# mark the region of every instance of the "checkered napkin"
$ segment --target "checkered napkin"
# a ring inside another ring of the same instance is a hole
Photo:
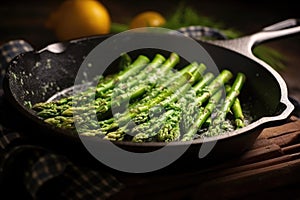
[[[177,30],[179,32],[186,36],[199,40],[207,38],[212,39],[217,39],[221,40],[223,39],[227,39],[226,35],[225,35],[218,30],[213,28],[202,26],[189,26],[187,27],[183,27]]]
[[[107,199],[121,190],[125,186],[112,175],[103,171],[97,171],[75,165],[66,157],[62,155],[58,155],[41,146],[31,144],[29,139],[22,133],[14,131],[11,127],[8,127],[3,124],[6,115],[4,98],[2,88],[2,83],[6,68],[9,62],[16,56],[24,52],[33,50],[30,44],[22,40],[14,40],[0,46],[0,69],[1,73],[0,78],[1,83],[0,86],[0,153],[0,199],[53,199]]]

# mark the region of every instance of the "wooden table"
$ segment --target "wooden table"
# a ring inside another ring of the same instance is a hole
[[[125,175],[118,177],[126,185],[125,189],[111,199],[118,199],[122,197],[126,199],[172,199],[176,200],[187,199],[195,200],[200,199],[284,199],[300,199],[300,190],[297,188],[300,183],[300,119],[292,115],[286,122],[279,126],[264,129],[252,147],[240,156],[215,164],[205,167],[198,165],[199,169],[196,169],[197,163],[192,166],[190,162],[186,162],[186,167],[182,167],[174,172],[145,175]]]

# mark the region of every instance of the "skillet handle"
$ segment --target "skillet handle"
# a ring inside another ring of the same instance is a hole
[[[235,39],[228,40],[224,40],[210,41],[210,43],[227,48],[247,56],[247,57],[254,58],[254,56],[252,52],[253,47],[257,45],[271,40],[289,36],[299,33],[300,33],[300,19],[288,19],[264,28],[260,31],[251,35],[246,36]]]
[[[264,28],[261,30],[266,31],[275,31],[284,29],[294,27],[299,25],[300,21],[300,19],[288,19],[283,21],[282,21]]]
[[[282,113],[276,116],[270,117],[265,117],[265,121],[271,122],[285,119],[291,114],[294,109],[294,105],[290,101],[288,98],[288,91],[286,83],[278,72],[276,71],[269,65],[253,55],[252,49],[257,45],[267,41],[284,37],[290,36],[295,34],[300,33],[300,19],[290,19],[283,21],[264,28],[259,32],[246,36],[235,39],[227,40],[220,40],[210,41],[211,44],[217,45],[244,55],[260,64],[264,68],[271,72],[278,82],[281,90],[281,97],[280,102],[284,104],[286,107],[282,112]]]
[[[299,33],[300,33],[300,19],[289,19],[284,21],[283,21],[264,28],[263,28],[261,32],[256,33],[251,36],[252,40],[254,40],[252,45],[254,46],[257,44],[263,43],[263,42],[278,38],[285,37]]]

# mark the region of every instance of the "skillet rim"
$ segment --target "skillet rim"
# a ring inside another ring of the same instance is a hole
[[[68,41],[61,42],[57,42],[50,44],[45,47],[38,50],[34,50],[27,52],[21,54],[17,56],[10,62],[5,76],[3,82],[3,87],[5,96],[13,104],[15,108],[29,119],[38,124],[42,127],[54,132],[58,133],[67,138],[73,139],[83,137],[87,137],[91,138],[94,136],[81,136],[75,135],[70,131],[61,129],[46,123],[41,120],[41,118],[34,114],[34,111],[19,103],[16,99],[10,88],[10,80],[12,77],[8,75],[10,71],[12,65],[20,59],[24,58],[27,54],[33,54],[37,55],[41,54],[46,51],[52,53],[56,53],[51,51],[51,47],[54,45],[67,45],[63,52],[68,50],[68,45],[77,43],[81,42],[85,42],[90,40],[108,38],[115,34],[106,34],[108,35],[93,36],[80,38]],[[172,146],[185,145],[193,145],[202,144],[206,142],[212,142],[222,140],[226,140],[236,136],[242,135],[246,133],[260,129],[266,126],[270,123],[287,119],[275,119],[282,114],[281,113],[270,117],[262,117],[257,120],[252,122],[247,126],[240,129],[228,132],[221,135],[209,137],[204,139],[200,138],[190,141],[185,142],[181,141],[177,141],[168,143],[169,144]],[[136,143],[128,141],[113,141],[113,142],[122,146],[139,146],[160,147],[165,146],[167,143],[163,142],[152,142]],[[255,59],[252,59],[244,55],[223,46],[220,46],[208,41],[196,40],[197,42],[204,43],[215,46],[239,55],[244,57],[252,62],[254,62],[264,68],[266,67]],[[274,74],[267,69],[270,74],[274,77],[279,85],[278,79],[274,75]],[[290,112],[291,114],[295,107],[289,107]],[[284,95],[280,87],[281,97]],[[288,106],[293,106],[292,104]]]

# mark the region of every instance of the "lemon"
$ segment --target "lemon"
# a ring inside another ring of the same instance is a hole
[[[102,34],[106,34],[110,32],[111,19],[108,11],[106,7],[97,0],[66,0],[51,14],[46,22],[46,27],[53,30],[59,40],[68,40],[83,37]]]
[[[130,28],[151,27],[159,27],[163,26],[166,22],[166,19],[159,12],[153,11],[146,11],[141,13],[140,13],[134,17],[130,23]]]

